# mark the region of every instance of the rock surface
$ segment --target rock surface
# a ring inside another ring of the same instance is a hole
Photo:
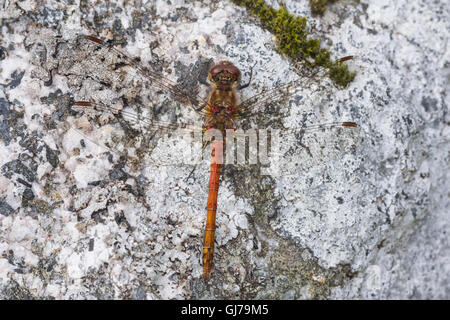
[[[71,106],[73,100],[96,100],[120,110],[170,123],[185,122],[201,126],[201,119],[178,99],[151,86],[115,55],[77,38],[78,34],[90,34],[113,40],[145,66],[162,73],[185,90],[197,90],[197,77],[204,78],[212,61],[231,60],[241,69],[245,83],[254,65],[253,83],[241,93],[245,98],[301,77],[293,63],[277,52],[275,39],[241,8],[226,1],[160,1],[122,5],[98,3],[94,7],[66,2],[25,0],[7,3],[1,14],[0,81],[0,297],[4,299],[229,299],[233,298],[254,299],[450,299],[449,192],[449,100],[447,94],[450,60],[448,41],[450,14],[444,1],[338,1],[328,7],[323,17],[312,18],[307,4],[288,3],[289,12],[308,17],[313,36],[320,38],[336,57],[355,55],[349,66],[358,75],[344,91],[334,88],[326,77],[311,82],[243,124],[261,128],[297,128],[302,125],[347,120],[358,122],[359,129],[305,132],[303,143],[309,151],[291,140],[281,140],[280,175],[263,175],[259,166],[226,165],[219,192],[215,264],[210,282],[203,283],[200,256],[207,195],[208,167],[207,160],[194,167],[178,160],[188,148],[183,139],[166,139],[153,129],[125,120],[118,121],[115,112],[83,112]],[[162,158],[174,154],[174,163]]]

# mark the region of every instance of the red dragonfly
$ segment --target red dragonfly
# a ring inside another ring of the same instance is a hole
[[[208,144],[211,148],[211,157],[207,213],[202,253],[203,277],[205,281],[209,280],[213,263],[217,205],[220,178],[223,162],[223,158],[227,145],[225,138],[236,129],[236,120],[244,119],[263,111],[264,106],[272,102],[276,102],[291,89],[305,86],[305,77],[287,83],[271,90],[265,91],[241,102],[238,91],[249,86],[251,79],[245,84],[241,84],[241,71],[232,63],[228,61],[220,61],[210,68],[208,75],[209,84],[202,82],[211,88],[207,98],[200,98],[196,92],[188,92],[172,81],[166,78],[160,73],[146,68],[112,44],[92,36],[80,36],[77,40],[108,50],[118,56],[124,65],[134,68],[140,75],[154,86],[170,94],[176,99],[183,100],[197,113],[204,117],[204,123],[201,129],[203,133],[214,131],[211,137],[203,144],[204,149]],[[155,121],[150,118],[145,118],[129,113],[118,108],[109,106],[100,101],[74,101],[73,105],[77,107],[102,111],[109,111],[116,114],[120,114],[132,121],[141,122],[153,128],[173,130],[179,128],[177,125]],[[303,127],[297,130],[288,130],[292,133],[302,135],[306,132],[333,128],[353,128],[358,126],[353,122],[345,121]],[[308,146],[302,144],[300,136],[298,143],[309,151]],[[348,61],[352,57],[344,57],[341,61]],[[313,78],[314,74],[309,78]]]

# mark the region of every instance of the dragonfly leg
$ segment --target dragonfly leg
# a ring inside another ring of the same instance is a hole
[[[188,181],[189,180],[196,169],[197,168],[197,164],[195,164],[194,167],[189,174],[185,180],[186,181]]]
[[[255,64],[251,67],[250,72],[250,77],[249,81],[245,84],[239,85],[237,89],[240,90],[241,90],[249,86],[251,82],[253,73],[253,70],[256,64],[256,61]]]
[[[208,87],[211,87],[211,84],[207,82],[205,78],[198,77],[197,79],[199,83],[200,83]]]
[[[305,148],[305,149],[309,155],[311,158],[312,156],[312,154],[308,146],[304,144],[302,144],[304,143],[300,141],[300,143],[299,143],[301,147]]]
[[[204,143],[203,141],[202,149],[201,153],[204,154],[205,151],[207,146],[212,142],[210,141],[205,141]],[[189,174],[185,180],[186,181],[188,181],[189,180],[196,169],[198,164],[194,164],[194,167]]]
[[[306,131],[302,130],[300,132],[300,136],[298,142],[299,143],[301,147],[305,148],[305,149],[309,155],[311,158],[312,156],[311,152],[309,148],[309,147],[302,142],[303,136],[305,132]]]
[[[206,103],[202,105],[201,106],[196,108],[196,109],[194,110],[198,112],[203,110],[208,104]]]

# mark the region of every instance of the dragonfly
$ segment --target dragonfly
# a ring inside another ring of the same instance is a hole
[[[286,83],[272,89],[263,91],[241,102],[240,91],[248,87],[252,79],[253,68],[250,73],[250,80],[246,83],[242,83],[242,74],[239,68],[229,61],[220,61],[209,68],[208,77],[209,83],[198,78],[199,82],[209,87],[209,94],[205,97],[201,97],[197,92],[185,90],[177,83],[164,76],[161,72],[145,67],[136,59],[131,57],[111,41],[105,40],[89,35],[79,35],[76,40],[113,53],[120,58],[122,64],[133,69],[146,81],[152,86],[164,92],[181,101],[192,110],[203,118],[203,125],[197,129],[208,137],[202,145],[203,151],[208,145],[211,149],[210,156],[210,166],[208,192],[202,254],[203,278],[207,282],[210,278],[213,263],[216,227],[216,218],[220,180],[224,161],[224,154],[227,150],[228,136],[236,131],[238,121],[264,112],[264,106],[273,102],[277,102],[284,96],[289,95],[289,91],[304,86],[306,82],[304,77]],[[103,111],[121,115],[132,121],[139,122],[156,130],[175,130],[180,126],[167,122],[157,121],[149,117],[142,117],[103,102],[91,100],[73,100],[73,107],[82,109]],[[310,153],[308,146],[301,142],[301,136],[310,131],[324,130],[328,128],[342,128],[349,131],[358,126],[354,121],[342,121],[308,126],[297,129],[288,129],[295,140]],[[339,59],[343,62],[353,57],[349,56]],[[317,73],[312,73],[309,78],[313,78]],[[183,130],[190,130],[186,126]],[[210,135],[205,134],[212,131]]]

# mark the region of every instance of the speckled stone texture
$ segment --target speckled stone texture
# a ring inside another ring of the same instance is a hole
[[[359,123],[356,130],[320,130],[305,132],[302,141],[280,139],[279,175],[266,175],[260,166],[225,165],[218,202],[215,262],[210,282],[204,284],[200,259],[207,198],[208,161],[193,166],[188,163],[187,142],[176,135],[163,136],[160,130],[117,117],[117,113],[72,108],[73,100],[96,100],[122,111],[168,123],[186,123],[201,127],[201,118],[179,98],[153,86],[112,53],[76,37],[87,33],[111,40],[144,66],[161,73],[184,90],[206,96],[206,89],[198,84],[214,61],[230,60],[242,70],[244,83],[254,65],[251,86],[242,91],[243,99],[304,76],[304,71],[277,52],[275,39],[245,10],[226,1],[148,1],[113,2],[45,1],[26,0],[1,2],[0,57],[0,298],[5,299],[386,299],[450,299],[449,194],[449,100],[447,94],[450,65],[449,43],[450,15],[445,1],[346,1],[333,2],[322,17],[312,17],[306,1],[286,1],[289,12],[307,17],[311,32],[337,58],[354,54],[348,66],[357,76],[346,89],[335,88],[326,76],[307,80],[287,96],[267,106],[253,117],[238,123],[242,127],[285,129],[344,120]]]

